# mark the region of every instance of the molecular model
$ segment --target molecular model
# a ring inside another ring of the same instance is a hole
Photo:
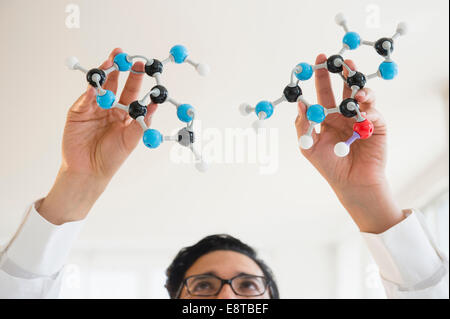
[[[255,111],[257,119],[252,126],[258,131],[263,125],[263,121],[271,117],[275,106],[285,101],[292,103],[300,101],[306,105],[307,109],[306,115],[310,125],[305,135],[300,137],[299,142],[301,148],[308,149],[313,146],[312,132],[315,126],[323,122],[328,114],[339,113],[346,117],[355,119],[352,136],[346,141],[337,143],[334,149],[335,154],[340,157],[346,157],[350,151],[350,145],[358,139],[368,139],[373,133],[374,127],[370,121],[362,116],[357,102],[354,97],[360,89],[364,88],[367,80],[378,77],[387,80],[393,80],[398,75],[398,65],[390,58],[394,48],[394,40],[406,33],[407,29],[405,22],[398,24],[395,34],[390,38],[384,37],[374,42],[363,40],[358,33],[349,31],[345,17],[339,13],[335,18],[336,23],[344,28],[346,34],[343,38],[343,46],[339,53],[331,56],[323,64],[313,65],[303,62],[298,64],[291,72],[291,81],[285,88],[281,97],[273,102],[267,101],[261,101],[254,107],[246,103],[240,104],[240,112],[245,116]],[[329,72],[339,74],[352,91],[351,97],[342,101],[338,107],[328,109],[318,104],[310,104],[303,96],[299,81],[309,80],[316,69],[327,69]],[[365,75],[360,72],[351,70],[342,56],[347,50],[354,50],[363,45],[373,46],[377,53],[385,58],[374,74]],[[343,74],[344,66],[349,73],[346,79]]]
[[[82,67],[76,57],[69,57],[66,62],[67,66],[71,69],[75,70],[79,70],[86,74],[86,78],[89,84],[96,88],[96,100],[99,107],[103,109],[108,109],[117,108],[126,111],[130,117],[137,121],[143,129],[143,143],[148,147],[152,149],[156,148],[164,141],[174,141],[185,147],[190,148],[193,153],[196,160],[196,168],[202,172],[206,171],[207,165],[198,152],[194,147],[194,134],[193,127],[196,110],[189,104],[183,104],[179,103],[169,94],[167,89],[161,83],[161,76],[164,67],[167,63],[172,62],[179,64],[186,62],[195,67],[199,74],[204,76],[209,72],[209,68],[206,64],[196,63],[188,57],[188,51],[183,45],[176,45],[171,48],[169,57],[161,61],[154,59],[149,59],[145,56],[137,55],[132,56],[125,53],[120,53],[115,56],[113,66],[105,70],[95,68],[88,70]],[[102,88],[109,73],[114,71],[129,71],[135,73],[145,73],[156,80],[156,85],[140,99],[132,102],[128,105],[124,105],[118,102],[113,92]],[[147,113],[147,106],[150,102],[158,104],[161,104],[167,101],[176,107],[177,116],[180,121],[187,123],[185,127],[181,128],[175,136],[164,136],[157,130],[148,128],[143,118]],[[131,69],[134,59],[141,59],[145,60],[145,72],[138,72]]]

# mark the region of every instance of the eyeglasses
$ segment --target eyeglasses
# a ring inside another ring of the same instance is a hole
[[[183,286],[186,286],[187,291],[191,296],[202,297],[209,297],[218,295],[225,284],[229,284],[234,293],[239,296],[250,297],[255,297],[263,295],[266,292],[269,282],[265,277],[245,274],[241,274],[227,280],[211,274],[204,274],[202,275],[196,275],[188,277],[183,281]]]

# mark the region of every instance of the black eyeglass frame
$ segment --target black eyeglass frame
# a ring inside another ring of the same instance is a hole
[[[264,276],[259,276],[247,274],[240,274],[229,279],[223,279],[213,274],[203,274],[199,275],[193,275],[185,278],[182,283],[177,298],[179,298],[184,286],[189,294],[196,297],[210,297],[217,296],[222,290],[224,285],[227,284],[231,287],[232,291],[237,295],[243,297],[258,297],[262,295],[267,292],[268,288],[270,293],[270,286],[271,280]],[[191,293],[187,284],[188,280],[197,277],[212,277],[217,279],[221,281],[220,289],[214,294],[203,295],[195,294]],[[257,295],[243,295],[236,292],[232,284],[232,281],[241,277],[249,277],[262,279],[264,283],[264,291]]]

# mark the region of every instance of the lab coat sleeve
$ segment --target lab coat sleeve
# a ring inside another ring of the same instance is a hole
[[[57,298],[61,286],[62,270],[74,241],[77,237],[84,221],[69,222],[58,226],[49,222],[40,215],[36,210],[41,201],[40,199],[29,207],[19,228],[8,244],[0,253],[0,298]]]
[[[429,231],[422,213],[418,211],[404,210],[406,217],[403,221],[380,234],[362,233],[372,255],[379,268],[380,275],[388,298],[412,298],[416,299],[435,298],[449,298],[449,287],[448,264],[447,258],[437,247],[434,240]]]

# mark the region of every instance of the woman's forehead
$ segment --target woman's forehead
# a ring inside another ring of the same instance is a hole
[[[224,279],[228,279],[240,274],[243,273],[254,275],[262,276],[264,275],[261,269],[255,261],[249,257],[241,253],[227,250],[217,250],[204,255],[197,259],[194,263],[186,272],[185,277],[208,273],[212,273]]]

